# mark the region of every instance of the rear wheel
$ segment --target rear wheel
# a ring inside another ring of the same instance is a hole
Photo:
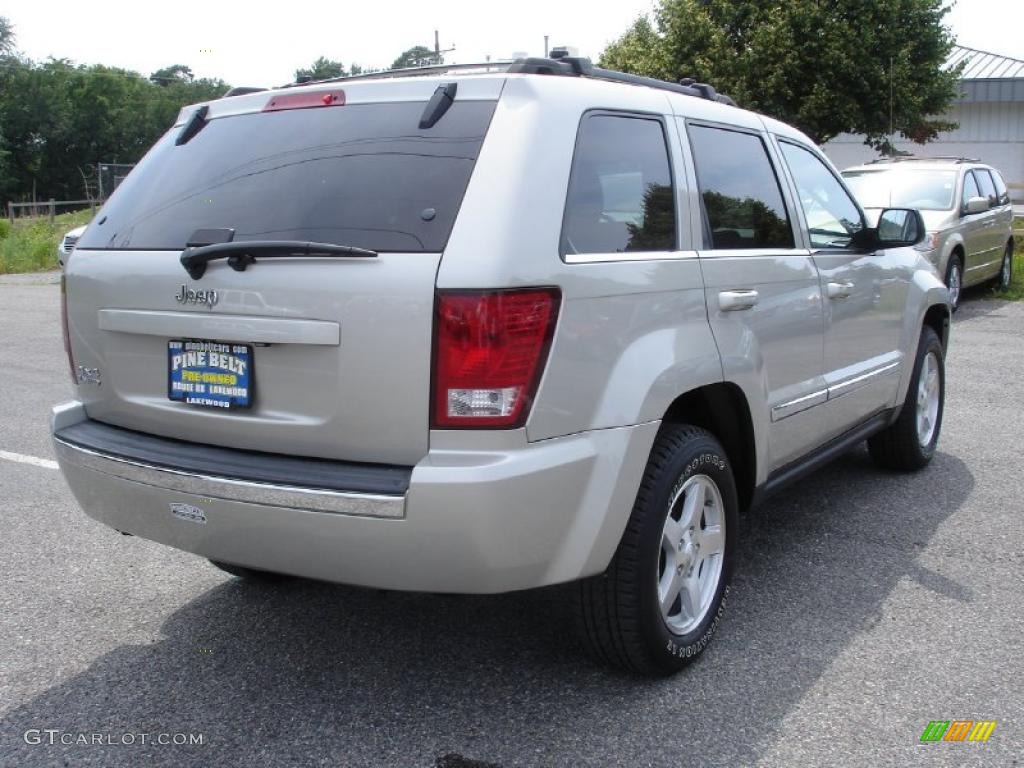
[[[934,455],[941,427],[944,404],[944,355],[940,340],[932,327],[925,327],[921,335],[913,373],[899,417],[892,425],[868,440],[869,450],[874,461],[884,468],[900,470],[918,470],[927,465]]]
[[[219,569],[230,574],[248,581],[272,583],[287,580],[295,577],[284,574],[256,569],[228,563],[213,560],[209,560],[210,563]]]
[[[577,594],[577,621],[583,644],[597,661],[648,675],[669,675],[693,661],[704,649],[718,627],[725,606],[733,564],[739,505],[727,455],[715,437],[704,429],[686,425],[668,425],[663,428],[652,451],[631,516],[612,562],[604,574],[582,581]]]
[[[1013,247],[1012,242],[1008,242],[1005,248],[1002,264],[999,275],[997,279],[997,284],[1000,290],[1008,290],[1012,284],[1013,261]]]
[[[950,257],[946,272],[945,283],[949,292],[949,299],[953,312],[958,309],[963,288],[963,264],[959,255],[955,253]]]

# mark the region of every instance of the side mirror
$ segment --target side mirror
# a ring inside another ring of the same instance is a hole
[[[980,196],[970,198],[964,206],[964,213],[968,215],[973,214],[982,213],[988,211],[990,207],[990,202],[989,198]]]
[[[878,219],[878,226],[873,230],[868,230],[872,248],[880,249],[906,247],[915,245],[923,239],[926,231],[923,219],[919,211],[914,209],[890,208],[882,211]]]

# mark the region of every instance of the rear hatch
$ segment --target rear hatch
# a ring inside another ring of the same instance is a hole
[[[65,273],[71,354],[80,379],[78,392],[91,419],[166,437],[237,448],[367,462],[414,465],[428,450],[432,319],[435,276],[503,84],[501,78],[479,77],[459,83],[455,101],[437,118],[436,79],[335,84],[237,97],[183,110],[178,123],[149,152],[102,209],[79,242]],[[180,260],[185,248],[224,241],[253,243],[255,259],[213,259],[199,278],[191,277]],[[295,256],[302,251],[264,256],[255,250],[256,241],[310,242],[363,249],[347,254]]]

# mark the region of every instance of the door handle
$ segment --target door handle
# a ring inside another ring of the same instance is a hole
[[[732,311],[749,309],[753,307],[757,304],[759,297],[757,290],[747,289],[735,290],[723,291],[719,293],[719,307],[721,311]]]
[[[842,282],[831,282],[827,283],[827,294],[830,299],[838,299],[847,298],[852,293],[854,286],[853,282],[844,281]]]

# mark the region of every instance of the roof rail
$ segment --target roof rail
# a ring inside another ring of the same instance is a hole
[[[561,49],[554,49],[552,58],[532,57],[509,61],[457,64],[441,64],[366,73],[316,81],[322,83],[377,78],[400,78],[446,74],[450,72],[475,73],[487,73],[534,74],[585,77],[656,88],[733,106],[737,106],[735,101],[726,95],[718,93],[711,85],[697,82],[691,78],[685,78],[677,83],[596,67],[587,58],[566,56]],[[282,87],[292,87],[309,84],[296,82]]]
[[[426,65],[427,66],[396,69],[382,70],[330,78],[315,81],[309,80],[297,81],[279,87],[287,88],[319,83],[339,82],[366,79],[393,78],[428,76],[453,72],[476,73],[484,74],[506,72],[512,63],[511,61],[473,63]]]
[[[957,163],[977,163],[982,161],[978,158],[974,158],[961,156],[919,156],[910,155],[906,156],[881,157],[872,160],[867,164],[879,164],[905,162],[920,162],[943,161],[949,161]]]
[[[592,63],[589,58],[562,56],[555,58],[529,58],[516,60],[508,69],[508,73],[540,74],[578,76],[644,86],[683,94],[733,106],[737,106],[735,101],[724,94],[720,94],[710,85],[697,82],[691,78],[685,78],[678,83],[596,67]]]
[[[265,91],[269,89],[263,87],[259,87],[237,86],[238,87],[233,87],[223,94],[222,98],[248,94]]]

